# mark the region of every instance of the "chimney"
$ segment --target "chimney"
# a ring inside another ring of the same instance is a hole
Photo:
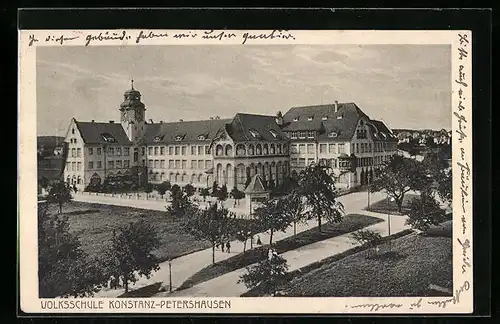
[[[336,99],[334,106],[334,110],[336,114],[338,111],[338,101]]]
[[[183,119],[179,119],[180,122],[183,122]]]
[[[151,119],[149,119],[150,123],[153,124],[153,120]]]
[[[96,122],[94,121],[96,120],[91,120],[92,123]]]
[[[278,111],[278,112],[276,116],[276,124],[279,126],[283,126],[283,116],[281,112],[282,111]]]
[[[110,120],[109,123],[113,124],[115,122],[112,120]]]
[[[164,123],[162,122],[164,121],[160,121],[160,124]]]

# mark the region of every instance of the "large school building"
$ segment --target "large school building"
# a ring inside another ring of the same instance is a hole
[[[104,122],[71,120],[65,137],[66,149],[64,180],[82,190],[90,184],[101,184],[107,179],[115,180],[124,177],[134,178],[141,184],[167,181],[182,186],[189,183],[198,188],[212,186],[214,181],[229,188],[244,190],[254,176],[258,173],[266,186],[277,186],[287,178],[295,176],[310,163],[324,163],[331,167],[338,180],[338,187],[349,188],[363,184],[369,181],[377,167],[397,151],[397,139],[389,128],[381,121],[371,119],[354,103],[345,103],[291,108],[283,115],[280,111],[274,116],[238,113],[231,119],[212,118],[208,120],[165,122],[146,121],[146,108],[139,91],[134,88],[132,82],[132,87],[124,93],[124,100],[119,106],[120,122]]]

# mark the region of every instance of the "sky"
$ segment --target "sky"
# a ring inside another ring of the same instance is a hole
[[[239,112],[274,115],[279,111],[285,112],[291,107],[333,103],[334,101],[355,103],[371,118],[384,120],[390,128],[432,129],[451,128],[451,50],[449,45],[261,45],[250,46],[233,45],[167,45],[161,46],[37,47],[37,134],[64,136],[71,118],[83,121],[119,121],[119,106],[123,99],[123,93],[131,87],[130,80],[134,79],[134,88],[140,91],[146,107],[146,120],[169,121],[207,119],[213,116],[229,119]]]

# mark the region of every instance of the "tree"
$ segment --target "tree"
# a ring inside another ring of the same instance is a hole
[[[222,202],[226,200],[228,197],[228,193],[227,186],[224,184],[220,189],[217,196],[218,200]]]
[[[39,297],[44,298],[66,297],[70,296],[77,297],[87,297],[91,296],[98,291],[106,279],[102,274],[98,266],[100,264],[99,260],[92,260],[82,249],[78,237],[70,232],[68,217],[64,215],[48,215],[46,207],[39,203],[38,214],[38,267],[39,289]]]
[[[214,181],[212,187],[212,194],[211,192],[212,197],[218,197],[218,193],[219,189],[218,185],[216,181]]]
[[[106,253],[106,259],[108,263],[107,272],[110,279],[110,287],[115,289],[123,286],[127,294],[129,290],[129,284],[137,282],[140,277],[144,276],[149,279],[153,271],[159,270],[159,259],[151,252],[160,246],[160,240],[154,227],[142,220],[120,227],[118,235],[114,230],[111,247]]]
[[[39,183],[41,187],[41,188],[46,189],[47,189],[47,188],[49,184],[49,179],[44,176],[42,176],[39,181]]]
[[[241,276],[237,283],[243,282],[249,290],[258,286],[262,287],[263,291],[268,294],[275,296],[279,288],[286,282],[288,275],[288,265],[286,259],[278,255],[274,252],[272,256],[259,262],[258,264],[246,268],[247,272]]]
[[[296,236],[296,227],[297,223],[300,223],[306,220],[306,216],[308,216],[304,214],[304,202],[302,197],[289,194],[289,195],[282,197],[286,202],[284,205],[283,213],[287,213],[288,214],[287,218],[291,219],[293,223],[294,237]]]
[[[189,197],[193,196],[196,190],[195,190],[194,186],[190,184],[186,184],[184,187],[184,191],[188,197]]]
[[[66,203],[72,200],[72,196],[71,191],[69,184],[64,182],[65,181],[60,181],[56,183],[50,188],[47,198],[48,202],[57,204],[59,207],[59,214],[63,213],[62,212],[62,206]]]
[[[167,192],[166,191],[171,189],[171,185],[170,182],[166,181],[157,185],[156,189],[163,199],[163,195]]]
[[[356,231],[350,235],[351,240],[353,240],[353,245],[366,245],[368,248],[366,257],[369,258],[373,255],[374,249],[374,248],[380,240],[382,237],[380,234],[374,231],[365,229],[366,230],[360,230]]]
[[[279,231],[284,231],[288,228],[292,221],[289,213],[284,213],[285,207],[286,209],[287,200],[278,198],[269,200],[255,210],[256,222],[269,231],[270,235],[269,240],[269,245],[272,245],[272,241],[274,232]]]
[[[235,234],[236,232],[236,239],[241,242],[243,243],[243,252],[247,251],[246,250],[246,246],[248,239],[251,239],[255,233],[255,222],[252,220],[248,220],[242,219],[242,220],[236,223]]]
[[[245,198],[245,193],[237,189],[237,187],[234,187],[231,192],[231,195],[232,197],[239,206],[239,200]]]
[[[147,183],[144,188],[144,192],[145,192],[147,196],[145,197],[149,197],[149,194],[153,191],[153,187],[152,184],[148,183]]]
[[[196,213],[192,213],[184,217],[183,226],[187,231],[198,239],[208,241],[212,247],[212,263],[215,264],[215,247],[219,244],[225,244],[226,239],[231,235],[231,230],[234,229],[234,223],[235,215],[231,213],[225,208],[218,208],[217,204],[214,204],[206,209],[200,210],[199,208]]]
[[[206,197],[210,195],[209,189],[208,188],[205,188],[201,189],[200,195],[203,197],[203,201],[206,202]]]
[[[172,197],[179,193],[180,191],[181,193],[181,189],[179,185],[175,184],[170,188],[172,189],[170,189]]]
[[[187,195],[179,189],[180,190],[174,190],[175,184],[172,188],[171,202],[167,209],[167,214],[171,216],[171,217],[184,218],[187,214],[196,213],[196,208],[189,199]]]
[[[410,210],[407,218],[406,223],[416,229],[424,231],[429,229],[433,225],[438,225],[445,220],[445,213],[443,209],[441,209],[439,204],[434,197],[431,191],[422,191],[419,197],[415,198],[410,202],[409,207]]]
[[[304,202],[304,214],[307,219],[317,219],[319,232],[321,232],[322,219],[333,222],[340,222],[344,211],[343,205],[337,200],[338,194],[338,190],[335,186],[334,178],[330,174],[330,167],[319,164],[314,164],[308,166],[304,171],[300,173],[297,186],[292,194],[296,197],[292,199],[302,199]]]
[[[397,155],[392,155],[388,161],[384,162],[380,171],[376,175],[372,184],[372,190],[377,191],[384,190],[396,203],[398,212],[401,213],[403,201],[405,194],[419,186],[422,186],[422,174],[420,174],[421,168],[420,169],[416,160]]]

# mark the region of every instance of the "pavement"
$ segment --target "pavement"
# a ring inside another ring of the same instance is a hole
[[[326,258],[343,252],[359,245],[358,242],[354,244],[350,237],[353,232],[335,237],[300,247],[294,250],[283,253],[281,256],[286,259],[289,266],[289,271],[293,271]],[[238,283],[239,277],[245,273],[247,269],[243,268],[201,283],[187,289],[171,293],[158,293],[157,297],[163,296],[178,297],[182,296],[197,297],[239,297],[248,290],[243,283]],[[385,214],[363,211],[362,214],[382,219],[384,221],[364,228],[366,230],[372,230],[377,232],[383,237],[394,234],[409,228],[405,223],[407,216],[390,216]],[[390,235],[388,221],[389,216],[390,218]]]
[[[308,264],[332,255],[333,248],[337,254],[344,250],[337,250],[355,247],[351,244],[347,245],[341,241],[346,239],[339,236],[336,240],[331,239],[311,244],[283,254],[286,259],[290,258],[290,271],[294,267]],[[174,259],[171,264],[172,289],[174,290],[190,277],[208,265],[212,263],[212,250],[209,248]],[[230,273],[182,291],[172,293],[171,296],[177,296],[177,294],[193,296],[216,296],[220,294],[227,296],[238,296],[242,288],[236,284],[240,273]],[[123,199],[123,204],[118,204],[118,198],[98,196],[76,195],[74,200],[93,203],[112,204],[107,201],[113,201],[113,205],[117,205],[158,210],[165,210],[165,201],[152,201],[128,199]],[[361,210],[367,206],[367,192],[356,192],[339,197],[338,199],[344,206],[346,214],[359,213],[367,215],[375,214],[382,218],[388,216]],[[143,277],[137,282],[130,286],[130,290],[135,290],[159,282],[168,292],[169,288],[169,262],[164,262],[159,265],[160,269],[148,279]],[[215,258],[217,262],[228,258],[243,251],[243,243],[238,241],[231,241],[231,253],[216,251]],[[124,289],[104,289],[96,293],[95,297],[115,297],[123,293]],[[278,232],[273,234],[273,241],[275,242],[294,235],[292,226],[285,232]],[[297,224],[297,233],[313,228],[318,225],[315,219],[303,224]],[[370,201],[373,203],[385,199],[385,194],[372,192]],[[260,233],[255,235],[255,239],[258,235],[264,244],[269,241],[269,233]],[[391,216],[391,224],[395,231],[400,225],[392,225],[396,221],[392,219],[401,218],[398,222],[404,222],[402,216]],[[386,222],[378,223],[381,230],[387,226]],[[250,249],[250,242],[247,242],[247,249]],[[222,290],[218,287],[228,286]]]

